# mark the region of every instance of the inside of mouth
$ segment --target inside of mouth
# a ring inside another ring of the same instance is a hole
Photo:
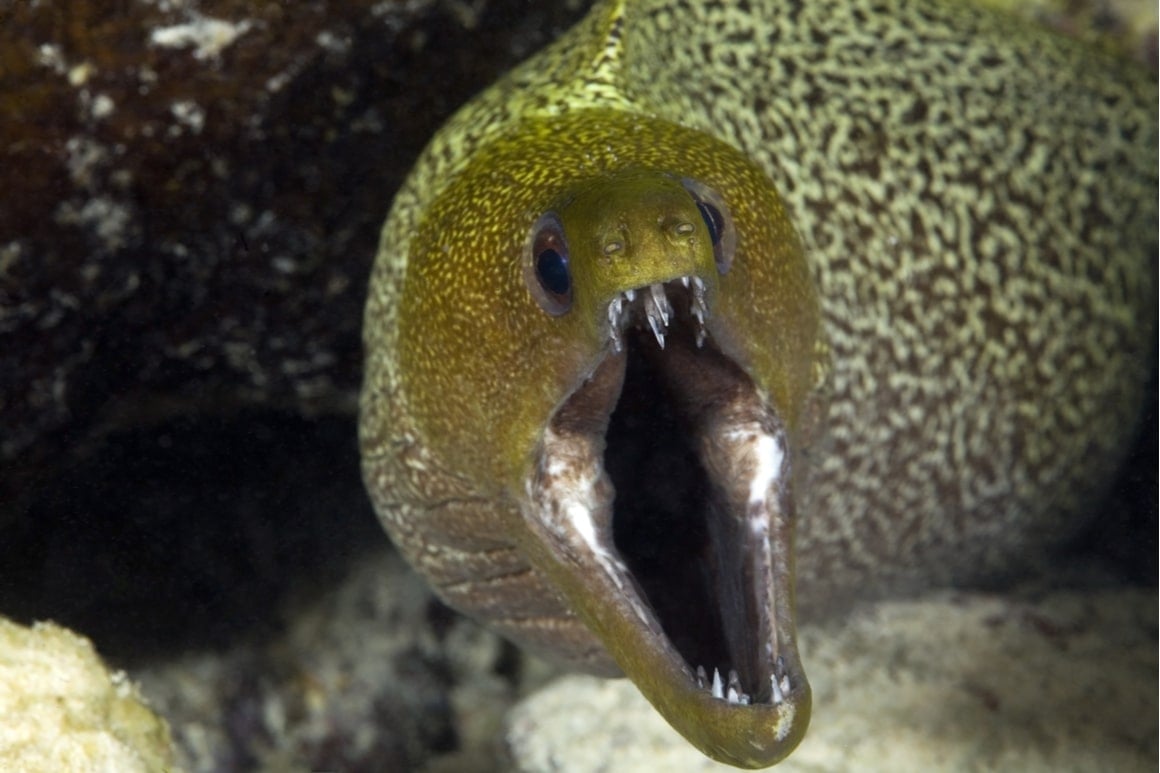
[[[634,330],[627,338],[627,360],[624,386],[607,429],[604,463],[616,491],[612,524],[615,546],[660,621],[667,636],[692,670],[701,665],[709,669],[733,667],[725,634],[712,557],[709,520],[715,507],[713,486],[700,460],[686,424],[666,395],[661,381],[640,351],[642,346],[657,346],[649,333]]]
[[[614,488],[612,535],[616,550],[673,647],[681,655],[691,674],[703,667],[706,690],[711,688],[715,670],[727,685],[733,671],[738,692],[754,702],[770,702],[774,644],[770,622],[774,610],[759,608],[765,597],[758,591],[744,514],[725,492],[734,482],[720,479],[730,471],[711,472],[701,457],[699,434],[708,431],[689,415],[688,405],[676,396],[672,378],[696,379],[705,371],[727,372],[737,381],[730,389],[753,391],[752,383],[707,340],[699,345],[697,324],[679,298],[682,289],[669,287],[677,312],[668,328],[667,345],[662,350],[653,332],[642,324],[630,325],[624,336],[626,361],[623,387],[609,419],[603,463]],[[697,367],[674,367],[674,358],[696,359]]]

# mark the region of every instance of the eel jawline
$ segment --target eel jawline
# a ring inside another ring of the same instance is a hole
[[[782,424],[759,396],[750,378],[706,339],[704,291],[699,279],[687,277],[623,293],[609,305],[610,349],[597,368],[552,417],[527,486],[529,508],[524,517],[547,553],[548,571],[585,623],[597,634],[615,661],[675,728],[711,757],[754,768],[773,764],[795,748],[808,722],[811,694],[797,655],[793,618],[792,551],[793,511],[786,438]],[[688,444],[688,462],[678,466],[665,464],[670,438]],[[668,423],[669,438],[653,426]]]

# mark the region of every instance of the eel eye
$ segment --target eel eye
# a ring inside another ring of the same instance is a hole
[[[528,255],[525,261],[525,280],[531,294],[544,311],[553,316],[558,316],[567,312],[572,304],[572,281],[567,243],[561,223],[554,213],[547,213],[540,218],[532,230]]]
[[[698,181],[686,178],[681,183],[693,198],[705,224],[713,249],[717,268],[720,275],[725,275],[731,266],[736,250],[737,235],[729,209],[719,193]]]
[[[697,201],[696,204],[708,229],[712,243],[716,248],[720,243],[725,225],[723,216],[719,209],[710,203],[702,201]]]

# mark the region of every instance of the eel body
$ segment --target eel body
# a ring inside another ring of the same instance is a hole
[[[575,29],[463,108],[433,139],[393,203],[373,273],[365,322],[367,367],[359,423],[365,480],[387,531],[444,600],[527,647],[593,672],[628,675],[671,724],[708,755],[742,767],[773,765],[800,741],[810,717],[810,689],[794,643],[794,616],[844,597],[990,579],[1057,545],[1090,517],[1127,447],[1156,359],[1157,90],[1153,75],[994,13],[936,0],[833,1],[611,0],[598,3]]]

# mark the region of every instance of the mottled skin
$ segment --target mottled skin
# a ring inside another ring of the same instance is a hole
[[[577,305],[561,317],[545,314],[527,290],[523,252],[536,218],[583,188],[636,168],[698,178],[730,200],[740,242],[734,267],[712,289],[712,339],[743,368],[788,432],[796,503],[798,605],[808,611],[837,598],[992,578],[1033,559],[1081,526],[1126,448],[1153,363],[1156,315],[1156,83],[1141,71],[995,14],[944,2],[641,2],[601,2],[576,29],[468,105],[435,137],[393,204],[372,280],[365,327],[367,358],[361,425],[365,478],[381,518],[400,548],[448,602],[525,645],[597,672],[610,673],[609,654],[677,728],[712,757],[750,767],[775,763],[797,744],[808,720],[808,687],[794,716],[763,716],[779,730],[769,738],[742,714],[685,696],[649,653],[649,631],[603,613],[600,585],[527,524],[528,485],[550,416],[591,371],[605,342],[604,308],[615,293],[687,270],[646,278],[577,273]]]

